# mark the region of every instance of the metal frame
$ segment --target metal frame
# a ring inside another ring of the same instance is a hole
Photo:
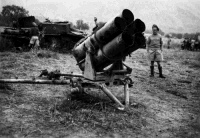
[[[15,83],[36,84],[43,84],[64,85],[69,85],[71,88],[71,92],[84,92],[84,88],[98,88],[102,90],[111,100],[117,104],[117,108],[120,110],[124,110],[124,109],[129,107],[129,86],[132,85],[132,81],[128,74],[130,74],[132,70],[131,69],[131,68],[126,65],[121,61],[121,65],[123,65],[124,66],[122,67],[127,69],[118,69],[114,68],[114,69],[108,71],[96,72],[93,66],[92,60],[91,56],[89,52],[87,52],[86,57],[85,68],[83,74],[73,74],[75,73],[67,74],[62,74],[57,70],[54,72],[49,72],[46,70],[42,70],[44,71],[43,73],[38,76],[40,76],[39,78],[25,79],[0,79],[0,83]],[[123,85],[124,87],[124,99],[125,105],[122,104],[111,91],[107,88],[105,84],[107,84],[110,86],[117,85],[115,86]]]

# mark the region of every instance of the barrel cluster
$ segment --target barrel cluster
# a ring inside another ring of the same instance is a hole
[[[139,19],[134,20],[134,16],[132,12],[128,9],[124,9],[119,15],[114,18],[110,20],[100,29],[91,35],[85,38],[81,41],[76,44],[73,49],[73,54],[78,63],[79,66],[81,70],[84,70],[85,64],[85,62],[86,52],[90,52],[92,57],[94,67],[96,71],[101,71],[106,67],[111,64],[126,57],[126,56],[139,48],[140,48],[144,47],[145,43],[145,39],[143,35],[143,33],[145,30],[145,26],[144,22]]]

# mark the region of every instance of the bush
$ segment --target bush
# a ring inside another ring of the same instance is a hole
[[[76,26],[74,26],[78,29],[85,30],[89,30],[89,26],[86,22],[85,24],[83,20],[77,20],[76,22]]]
[[[14,5],[7,5],[5,6],[4,7],[3,5],[1,14],[0,19],[1,22],[0,23],[5,26],[11,26],[13,22],[13,21],[17,21],[19,17],[24,17],[28,16],[28,14],[29,12],[25,9],[22,7],[21,7]]]

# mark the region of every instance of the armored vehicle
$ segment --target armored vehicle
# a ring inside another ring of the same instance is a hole
[[[48,20],[47,20],[44,22],[39,24],[38,27],[41,33],[41,46],[47,48],[53,49],[54,50],[58,50],[67,51],[73,48],[74,45],[81,39],[85,37],[85,34],[81,31],[77,29],[74,28],[71,23],[67,21],[63,22],[52,22]]]
[[[67,51],[73,48],[74,44],[84,37],[85,36],[83,32],[74,28],[71,23],[67,21],[65,22],[52,22],[49,20],[44,21],[46,22],[39,23],[37,24],[40,32],[40,37],[39,35],[41,49],[42,48],[46,48],[54,50],[63,51],[63,52],[67,50]],[[31,36],[30,32],[32,27],[34,27],[33,23],[36,21],[35,17],[33,16],[28,16],[30,17],[26,17],[18,18],[18,21],[13,22],[13,26],[4,28],[4,31],[3,31],[0,36],[4,39],[3,40],[8,42],[14,47],[20,47],[24,50],[29,50],[28,46]]]

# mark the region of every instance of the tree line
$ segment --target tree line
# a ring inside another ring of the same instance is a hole
[[[24,17],[28,17],[29,15],[29,11],[22,7],[14,5],[6,5],[5,7],[4,5],[0,14],[0,26],[7,26],[9,27],[13,25],[13,21],[14,22],[18,21],[18,18]],[[89,30],[89,26],[87,22],[86,24],[82,19],[78,19],[80,20],[77,20],[75,25],[73,25],[75,28],[83,30]],[[35,19],[35,22],[38,24],[41,22],[37,19]]]
[[[1,12],[0,15],[0,25],[3,26],[12,26],[13,21],[17,21],[17,19],[21,17],[25,17],[28,16],[29,12],[25,9],[22,7],[21,7],[14,5],[8,5],[3,7]]]
[[[162,36],[168,37],[179,38],[177,39],[188,38],[195,39],[196,40],[198,36],[199,34],[200,36],[200,32],[192,33],[169,33],[165,34],[161,29],[159,32]],[[146,30],[145,33],[147,33],[151,34],[153,32],[150,30]]]
[[[200,32],[195,32],[197,33],[169,33],[171,34],[171,38],[172,37],[180,39],[185,38],[195,39],[195,41],[200,34]],[[170,35],[168,34],[165,36],[167,37]]]

